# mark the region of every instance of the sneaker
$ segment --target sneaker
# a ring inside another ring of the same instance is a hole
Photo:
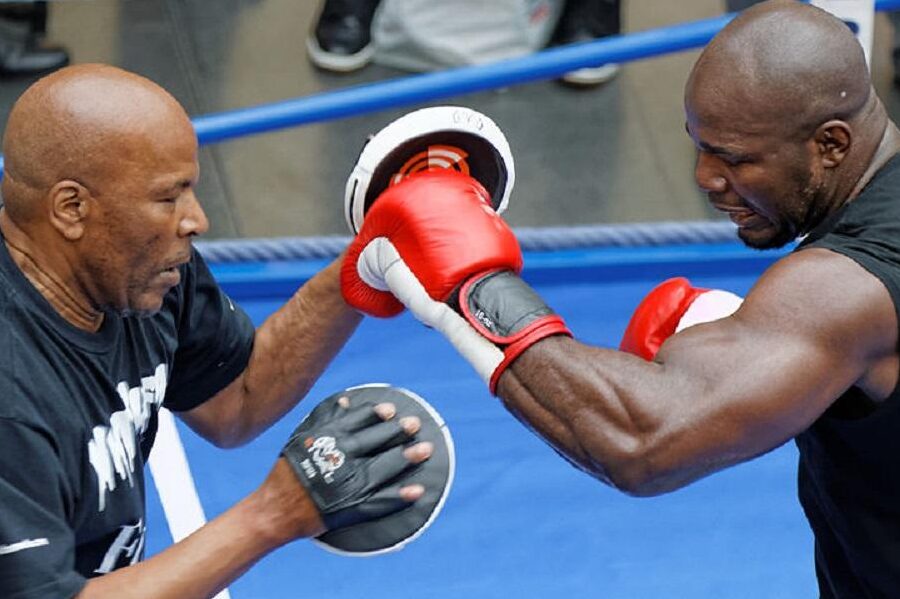
[[[556,46],[587,42],[611,35],[617,35],[621,32],[620,0],[565,0],[565,5],[549,45]],[[590,87],[602,84],[614,78],[620,69],[619,64],[610,63],[575,70],[565,74],[560,78],[560,82],[578,87]]]
[[[29,15],[21,16],[12,12],[12,5],[0,11],[0,77],[10,77],[36,75],[47,73],[69,64],[69,56],[67,51],[61,47],[44,45],[41,23],[35,22]]]
[[[620,67],[617,63],[608,63],[597,67],[590,67],[579,69],[565,73],[559,80],[562,83],[577,87],[592,87],[600,85],[609,81],[618,74]]]
[[[362,68],[372,61],[375,49],[371,36],[371,26],[380,0],[325,0],[312,34],[307,39],[307,47],[309,58],[314,65],[325,70],[339,72],[351,72]]]

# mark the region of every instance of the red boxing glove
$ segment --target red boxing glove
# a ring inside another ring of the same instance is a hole
[[[522,258],[518,243],[512,232],[491,206],[487,192],[475,179],[447,170],[434,169],[414,176],[386,190],[368,212],[362,229],[350,246],[342,268],[342,291],[348,303],[363,312],[374,316],[389,317],[400,313],[405,307],[389,290],[379,273],[374,273],[364,264],[360,267],[360,254],[376,238],[388,238],[433,299],[444,301],[458,285],[473,275],[493,269],[511,270],[517,274],[522,268]],[[359,268],[363,268],[366,280],[361,279]]]
[[[473,178],[448,170],[434,170],[411,176],[386,190],[370,208],[358,236],[350,245],[341,272],[342,291],[347,302],[361,311],[378,316],[391,316],[406,306],[423,323],[443,333],[494,390],[499,375],[527,347],[549,335],[570,333],[563,322],[518,275],[522,268],[521,251],[513,233],[492,207],[487,191]]]
[[[699,288],[693,287],[686,278],[676,277],[665,281],[653,289],[641,302],[631,318],[621,341],[620,349],[652,361],[664,342],[674,334],[690,326],[723,318],[732,314],[741,306],[742,298],[728,291]]]

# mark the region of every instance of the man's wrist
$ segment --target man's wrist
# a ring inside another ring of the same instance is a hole
[[[314,503],[297,479],[295,474],[284,458],[279,458],[264,483],[237,506],[245,510],[248,525],[273,549],[297,539],[318,536],[327,530]]]
[[[487,380],[491,392],[495,393],[498,380],[502,373],[530,346],[549,336],[562,335],[572,337],[571,333],[560,316],[555,313],[533,289],[511,270],[495,270],[473,277],[463,284],[451,300],[451,304],[476,332],[498,348],[501,353]]]

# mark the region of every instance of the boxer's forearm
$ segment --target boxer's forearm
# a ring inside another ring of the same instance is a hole
[[[525,351],[498,380],[497,394],[510,412],[574,464],[607,484],[613,484],[607,471],[618,449],[615,442],[625,440],[621,431],[627,428],[630,418],[619,402],[604,394],[591,365],[595,349],[586,347],[570,338],[554,337],[542,341]]]
[[[501,378],[498,392],[508,408],[565,455],[585,469],[628,493],[647,496],[671,491],[714,472],[765,453],[806,429],[841,391],[858,379],[865,354],[853,349],[854,337],[865,339],[864,323],[850,319],[838,341],[824,342],[806,335],[813,327],[789,331],[782,320],[771,319],[745,302],[741,317],[731,317],[692,327],[669,338],[653,362],[622,352],[592,347],[561,337],[548,338],[528,349]],[[797,317],[815,319],[822,310]]]
[[[293,478],[293,473],[283,459],[279,460],[262,487],[186,538],[147,560],[88,581],[76,599],[175,599],[211,597],[227,586],[265,555],[294,538],[320,534],[324,529],[315,507]],[[276,492],[286,487],[294,489],[291,493]]]
[[[251,440],[290,410],[303,398],[358,325],[362,317],[345,303],[341,295],[339,282],[340,258],[311,279],[280,309],[269,317],[257,331],[249,364],[240,376],[212,399],[184,416],[185,420],[202,435],[220,446],[236,446]]]
[[[633,495],[654,495],[677,488],[709,472],[710,464],[696,450],[703,436],[702,427],[690,424],[692,409],[683,408],[694,391],[678,373],[668,372],[662,364],[646,361],[626,353],[588,346],[566,337],[548,338],[531,347],[500,378],[497,391],[506,406],[513,414],[574,464],[607,484]],[[703,403],[698,390],[695,409]]]

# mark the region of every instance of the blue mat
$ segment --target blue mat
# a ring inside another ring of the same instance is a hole
[[[216,450],[179,424],[203,506],[211,519],[260,484],[289,433],[312,406],[331,392],[359,383],[385,382],[415,390],[440,410],[454,435],[458,457],[456,480],[442,514],[424,536],[398,553],[363,559],[335,556],[306,541],[298,541],[271,554],[229,588],[233,599],[310,597],[386,599],[419,598],[440,599],[516,597],[542,599],[552,595],[633,599],[646,597],[787,598],[816,596],[812,538],[796,498],[796,451],[791,443],[751,462],[717,474],[667,496],[645,499],[627,498],[574,469],[510,416],[443,339],[405,314],[389,321],[367,319],[312,391],[308,399],[253,443],[235,451]],[[572,255],[531,257],[529,264],[548,262],[527,272],[547,301],[562,314],[581,341],[607,347],[616,345],[634,306],[653,285],[664,277],[687,273],[697,284],[745,293],[768,261],[748,252],[740,267],[729,261],[671,259],[644,261],[637,252],[632,268],[606,268],[604,260],[576,256],[588,269],[572,270]],[[150,554],[172,543],[152,484],[148,494]],[[282,304],[285,298],[256,296],[240,301],[257,323]],[[222,281],[233,281],[233,272],[222,272]]]

